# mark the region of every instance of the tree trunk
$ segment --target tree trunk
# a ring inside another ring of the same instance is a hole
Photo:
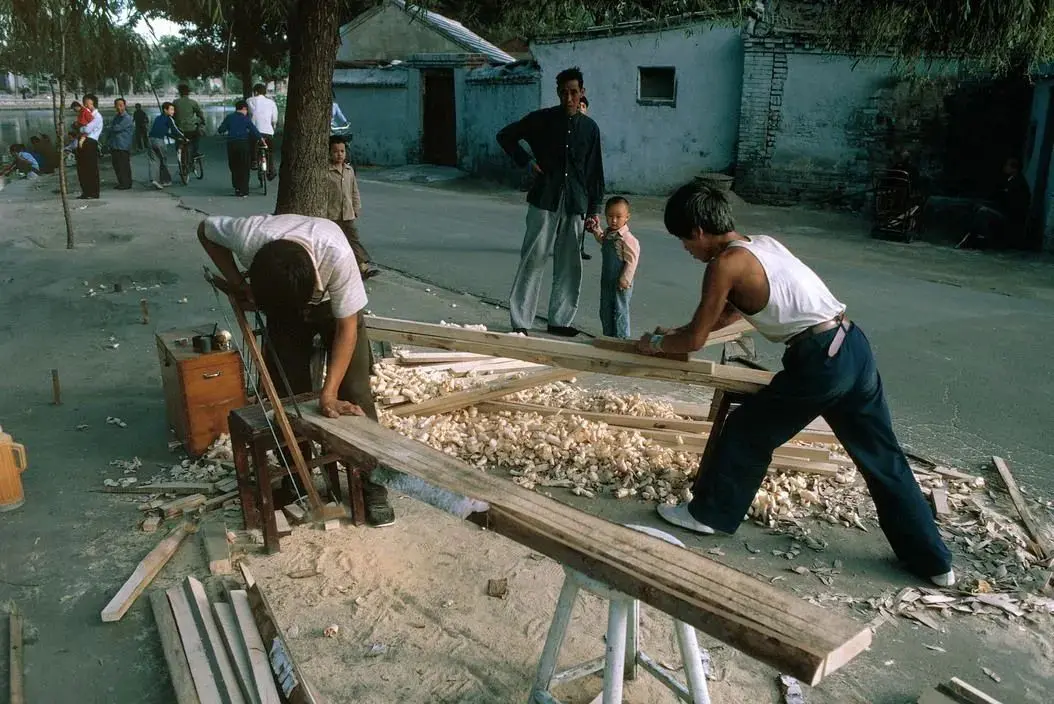
[[[320,217],[324,216],[326,202],[325,173],[332,102],[332,79],[339,39],[339,0],[297,0],[289,18],[290,66],[288,95],[279,186],[276,205],[276,214],[292,213]]]
[[[239,74],[242,84],[242,97],[247,99],[253,94],[252,87],[253,83],[252,64],[251,57],[241,63]]]
[[[74,232],[68,198],[68,189],[65,165],[65,154],[64,149],[66,142],[65,107],[65,83],[67,58],[66,53],[66,35],[63,10],[59,9],[59,27],[60,59],[57,104],[55,86],[53,82],[51,86],[53,109],[55,122],[56,140],[55,148],[58,155],[59,185],[60,196],[66,228],[67,242],[67,249],[74,249]]]

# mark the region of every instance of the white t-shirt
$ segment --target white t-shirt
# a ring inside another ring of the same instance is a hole
[[[254,125],[261,134],[273,137],[278,119],[278,109],[275,101],[263,95],[255,95],[247,100],[249,110],[249,114]]]
[[[255,256],[264,245],[277,240],[289,240],[301,244],[309,253],[316,270],[316,294],[312,300],[314,304],[330,298],[334,318],[348,318],[364,309],[368,301],[358,265],[352,250],[339,226],[327,219],[296,215],[263,215],[242,218],[214,216],[204,220],[204,234],[207,239],[230,250],[246,269],[250,267]]]
[[[102,133],[104,126],[104,118],[97,109],[92,109],[92,120],[88,124],[81,127],[81,132],[88,138],[98,141]]]

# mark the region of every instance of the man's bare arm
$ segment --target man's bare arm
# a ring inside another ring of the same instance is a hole
[[[339,388],[351,363],[357,341],[358,319],[359,313],[348,317],[336,319],[336,329],[328,360],[326,378],[319,399],[320,410],[325,416],[333,418],[343,415],[363,415],[362,409],[350,402],[338,400],[337,396]]]
[[[738,275],[739,263],[738,258],[732,252],[723,255],[709,265],[704,276],[701,300],[689,325],[663,336],[660,350],[656,350],[651,347],[651,335],[646,335],[641,338],[638,348],[642,353],[654,353],[658,351],[675,354],[692,352],[701,349],[712,331],[727,324],[724,320],[730,320],[728,297]]]

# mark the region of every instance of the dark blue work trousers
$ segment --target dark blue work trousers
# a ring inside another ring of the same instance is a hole
[[[783,368],[766,388],[749,397],[729,415],[715,447],[711,464],[696,477],[689,512],[699,521],[721,532],[734,533],[750,506],[762,482],[775,449],[792,438],[819,415],[825,419],[862,474],[877,509],[879,523],[896,555],[917,575],[928,578],[951,570],[951,555],[940,536],[928,504],[912,474],[895,435],[877,367],[868,340],[859,328],[852,325],[842,346],[832,358],[827,352],[838,328],[810,337],[788,347],[783,356]]]

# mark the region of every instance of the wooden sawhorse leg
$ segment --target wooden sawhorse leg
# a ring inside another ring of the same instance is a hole
[[[251,442],[244,435],[240,426],[232,422],[230,428],[234,464],[238,485],[238,492],[243,515],[244,528],[248,530],[259,529],[261,525],[259,508],[253,491],[250,467]]]

